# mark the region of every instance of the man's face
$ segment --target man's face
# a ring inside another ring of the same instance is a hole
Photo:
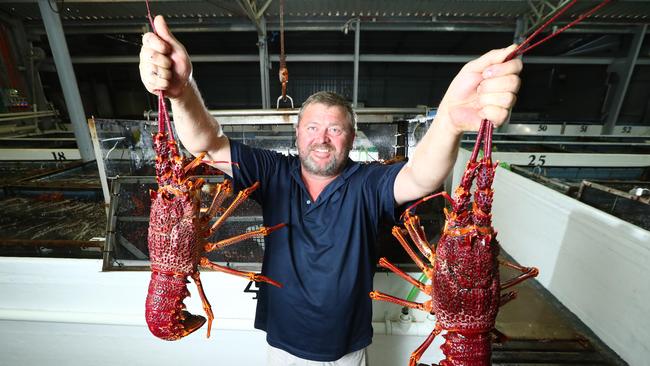
[[[314,103],[307,106],[303,111],[302,117],[296,129],[296,138],[299,156],[304,170],[315,175],[326,177],[330,177],[338,175],[344,167],[355,136],[354,132],[343,108],[338,106],[329,106],[318,103]]]

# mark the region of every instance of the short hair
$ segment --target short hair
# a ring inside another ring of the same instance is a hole
[[[342,108],[346,112],[347,118],[353,131],[356,131],[357,120],[357,116],[350,103],[342,96],[336,93],[329,91],[319,91],[308,97],[303,103],[298,113],[297,125],[300,122],[305,108],[310,105],[316,103],[323,104],[327,106],[337,106]]]

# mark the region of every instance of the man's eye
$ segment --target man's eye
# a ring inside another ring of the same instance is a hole
[[[336,127],[330,127],[329,129],[330,133],[336,135],[340,134],[342,130],[340,128]]]

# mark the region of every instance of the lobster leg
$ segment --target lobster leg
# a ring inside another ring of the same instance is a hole
[[[417,287],[423,292],[427,294],[431,295],[431,287],[427,288],[426,284],[421,282],[414,279],[406,273],[391,263],[383,256],[379,261],[380,266],[390,270],[408,282]]]
[[[197,287],[203,306],[203,308],[208,318],[207,321],[208,325],[207,334],[208,339],[210,337],[211,327],[214,317],[211,306],[206,296],[200,279],[200,275],[198,271],[191,275]]]
[[[241,277],[247,278],[251,281],[258,282],[265,282],[277,287],[282,287],[281,284],[263,275],[257,273],[240,271],[224,266],[218,265],[209,261],[207,258],[203,257],[200,261],[200,265],[204,267],[212,269],[216,271],[222,272]]]
[[[232,183],[228,180],[226,180],[221,183],[217,185],[213,200],[210,206],[205,213],[203,219],[208,222],[217,214],[223,203],[225,199],[229,197],[232,193]]]
[[[409,215],[405,221],[405,226],[409,234],[416,246],[425,257],[432,263],[434,259],[435,255],[432,251],[428,242],[426,236],[422,227],[418,216],[411,216]]]
[[[524,267],[510,262],[502,259],[498,259],[499,263],[503,265],[520,271],[522,274],[501,284],[501,288],[502,290],[513,286],[530,278],[538,276],[539,270],[535,267]]]
[[[498,261],[501,265],[518,270],[523,273],[522,274],[505,282],[501,284],[501,290],[511,287],[530,278],[538,276],[538,269],[535,267],[524,267],[511,262],[505,260],[501,258],[498,258]],[[501,295],[500,300],[499,307],[503,306],[517,297],[517,291],[511,291]]]
[[[517,292],[515,291],[511,291],[501,295],[500,300],[499,307],[500,307],[515,299],[517,296]]]
[[[184,172],[185,174],[189,173],[190,170],[198,166],[202,163],[203,163],[203,158],[208,153],[206,152],[202,152],[196,156],[194,160],[193,160],[188,164],[184,167]]]
[[[251,238],[261,236],[265,236],[269,234],[274,231],[287,225],[283,223],[270,227],[262,227],[256,230],[245,233],[226,239],[216,242],[210,243],[206,243],[204,248],[206,252],[210,252],[216,250],[222,249],[228,246],[242,241]]]
[[[415,263],[421,271],[425,273],[430,279],[432,275],[432,269],[427,266],[414,251],[409,244],[406,239],[401,228],[394,226],[392,230],[393,235],[403,247],[409,256]]]
[[[212,235],[218,229],[240,204],[244,202],[260,185],[258,181],[252,185],[252,186],[245,189],[239,192],[239,193],[229,206],[219,218],[212,226],[209,231],[208,237]]]
[[[436,327],[434,329],[421,345],[412,353],[409,359],[409,366],[416,366],[425,351],[426,351],[437,335],[441,333],[442,329],[440,325],[436,323]]]
[[[490,335],[492,339],[492,342],[497,343],[503,343],[507,341],[509,337],[494,327],[490,332]]]
[[[402,306],[404,306],[431,313],[433,305],[431,299],[423,303],[420,303],[406,300],[389,295],[383,293],[378,291],[372,291],[369,295],[373,300],[390,302]]]

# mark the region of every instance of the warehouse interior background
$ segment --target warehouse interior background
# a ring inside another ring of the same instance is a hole
[[[413,107],[417,105],[435,106],[462,63],[491,49],[505,47],[527,34],[562,1],[539,2],[515,1],[287,1],[285,22],[287,61],[291,68],[291,90],[298,104],[315,90],[332,89],[352,100],[356,19],[360,22],[358,104],[367,107]],[[612,118],[618,124],[646,126],[650,123],[650,111],[648,93],[650,43],[645,35],[649,9],[645,1],[619,1],[605,7],[592,18],[527,54],[520,97],[513,113],[513,121],[576,121],[602,125]],[[235,1],[152,1],[153,13],[167,16],[171,28],[193,57],[195,77],[210,109],[263,108],[260,78],[259,47],[264,47],[271,96],[279,95],[279,84],[276,80],[280,48],[278,2],[259,2],[255,19],[250,20],[246,8]],[[87,114],[111,118],[140,118],[144,109],[152,107],[151,99],[141,86],[136,65],[142,35],[147,28],[146,9],[140,1],[52,1],[48,4],[57,7],[84,108]],[[64,113],[66,108],[38,2],[29,1],[6,1],[1,6],[6,51],[2,84],[20,86],[20,93],[41,109],[47,109],[49,103]],[[594,1],[580,1],[565,19],[572,19],[598,3]]]
[[[149,30],[145,0],[8,0],[0,2],[0,207],[5,217],[0,220],[0,293],[0,366],[48,363],[114,365],[116,355],[130,354],[132,364],[199,362],[250,365],[264,363],[264,335],[252,328],[255,300],[245,282],[209,271],[203,281],[218,315],[213,338],[206,340],[202,330],[181,343],[161,344],[146,332],[142,302],[148,279],[145,235],[149,183],[146,165],[153,165],[149,140],[158,100],[141,85],[137,61],[143,34]],[[494,364],[650,365],[650,287],[647,280],[650,258],[650,0],[620,0],[609,3],[586,20],[523,56],[522,86],[509,120],[495,135],[495,155],[506,169],[499,169],[495,183],[494,221],[505,252],[520,264],[539,266],[541,275],[524,289],[498,322],[513,342],[495,346]],[[313,92],[330,89],[344,96],[358,109],[363,125],[354,157],[378,160],[409,154],[433,117],[446,88],[463,64],[494,48],[520,42],[571,0],[467,0],[445,1],[405,0],[286,0],[282,25],[278,0],[150,0],[152,14],[164,15],[173,33],[192,57],[193,74],[206,104],[235,138],[272,147],[277,140],[287,152],[293,147],[289,119],[295,119],[295,111],[275,103],[282,91],[278,79],[281,27],[284,31],[289,93],[296,108]],[[422,313],[400,319],[400,307],[374,304],[375,341],[369,353],[371,365],[401,365],[430,332],[433,322]],[[251,242],[245,250],[212,258],[217,261],[259,269],[263,243]],[[555,31],[602,1],[578,0],[550,30]],[[444,189],[453,190],[476,134],[463,137],[459,162]],[[408,287],[390,274],[379,272],[374,281],[392,293],[408,292]],[[440,212],[430,217],[432,240],[441,223],[442,201],[430,208]],[[436,342],[423,362],[435,363],[441,358]],[[187,307],[202,311],[195,289]],[[234,234],[251,226],[229,228]],[[256,218],[255,207],[246,208]]]

